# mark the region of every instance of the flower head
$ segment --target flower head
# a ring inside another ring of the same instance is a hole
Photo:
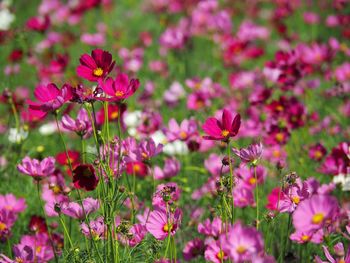
[[[111,72],[113,68],[115,63],[112,59],[112,55],[108,52],[100,49],[96,49],[91,52],[91,56],[87,54],[83,54],[79,59],[81,64],[76,69],[78,75],[83,78],[93,82],[96,82],[103,79]]]
[[[204,139],[213,140],[222,140],[226,141],[231,137],[232,137],[236,136],[239,130],[241,123],[241,119],[240,114],[238,114],[233,118],[231,113],[225,109],[224,109],[222,114],[222,118],[221,121],[213,117],[207,119],[203,126],[202,127],[205,133],[209,135],[210,136],[203,136]]]
[[[79,189],[84,189],[87,191],[91,191],[95,189],[99,181],[99,179],[95,173],[95,170],[93,166],[89,164],[79,164],[73,171],[73,182],[75,187]]]
[[[22,161],[22,163],[17,166],[18,171],[24,174],[26,174],[32,176],[33,178],[38,180],[44,177],[46,177],[54,173],[55,169],[55,160],[53,157],[49,157],[45,158],[41,161],[40,161],[36,159],[31,159],[31,158],[27,156]]]
[[[133,79],[129,80],[128,76],[122,73],[117,76],[115,80],[111,78],[106,78],[108,79],[104,82],[100,84],[104,92],[110,97],[105,99],[107,100],[119,102],[133,95],[139,87],[140,83],[138,79]]]
[[[246,148],[242,148],[239,150],[235,148],[233,148],[233,152],[239,157],[240,157],[242,161],[256,165],[257,161],[259,160],[261,156],[263,151],[263,147],[261,143],[257,144],[252,144],[250,145]]]

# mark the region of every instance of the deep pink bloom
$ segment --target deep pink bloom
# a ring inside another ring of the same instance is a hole
[[[169,233],[174,236],[180,224],[182,216],[182,213],[180,209],[176,209],[175,213],[168,212],[164,209],[159,209],[159,208],[155,210],[154,210],[150,213],[148,221],[146,224],[147,231],[151,233],[155,238],[159,240],[163,240],[167,237]]]
[[[102,99],[112,101],[120,101],[126,99],[134,94],[139,87],[140,83],[138,79],[133,79],[129,80],[129,78],[126,74],[120,73],[116,78],[114,81],[112,78],[107,78],[102,84],[101,82],[101,86],[103,90],[109,97],[107,98],[100,98]]]
[[[302,231],[317,230],[323,228],[331,223],[335,222],[339,212],[339,208],[337,200],[334,197],[325,195],[314,195],[310,198],[305,200],[299,204],[297,208],[293,214],[293,224],[297,231]]]
[[[200,255],[203,255],[205,246],[204,247],[204,242],[200,238],[196,238],[186,243],[183,250],[183,256],[186,261],[187,261],[191,260]]]
[[[205,123],[204,123],[202,127],[205,133],[206,133],[210,136],[203,136],[203,138],[210,140],[227,140],[231,137],[234,137],[238,133],[240,126],[241,123],[241,119],[240,114],[237,114],[234,119],[232,115],[228,110],[224,109],[222,114],[222,118],[221,121],[213,117],[207,119]]]
[[[51,23],[50,20],[49,16],[45,15],[47,16],[41,17],[32,17],[27,20],[26,25],[27,28],[35,31],[42,32],[46,31],[50,26]]]
[[[218,238],[223,231],[223,229],[225,226],[222,221],[221,218],[217,217],[215,217],[211,223],[210,219],[206,219],[203,223],[199,223],[197,228],[198,232],[207,236],[211,237]]]
[[[90,81],[95,82],[102,80],[111,72],[113,68],[115,63],[112,59],[112,55],[108,52],[100,49],[96,49],[91,52],[91,56],[87,54],[83,54],[79,59],[81,64],[77,67],[76,71],[79,76]]]
[[[66,102],[72,99],[72,87],[66,84],[60,89],[55,85],[55,84],[51,83],[46,86],[42,85],[37,86],[34,91],[34,95],[37,100],[36,102],[29,100],[27,102],[29,105],[30,109],[37,110],[44,112],[51,112],[56,110],[60,108]]]
[[[315,230],[303,231],[297,231],[291,234],[290,237],[291,240],[299,244],[302,244],[310,242],[315,244],[319,244],[323,242],[324,240],[324,234],[323,229],[319,229],[321,230],[313,231]]]
[[[317,161],[321,161],[326,154],[327,152],[326,148],[322,145],[322,144],[318,143],[314,145],[312,145],[309,149],[309,157],[314,160]]]
[[[133,161],[126,163],[126,173],[129,175],[135,175],[142,178],[147,176],[148,172],[149,168],[148,170],[147,164],[146,166],[143,162],[137,161]]]
[[[54,173],[55,169],[55,159],[52,157],[48,157],[40,161],[36,159],[31,159],[31,158],[27,156],[22,161],[22,163],[17,166],[18,171],[24,174],[26,174],[32,176],[33,178],[38,180],[44,177],[46,177]]]

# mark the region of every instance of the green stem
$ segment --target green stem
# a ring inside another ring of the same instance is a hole
[[[233,168],[231,160],[231,154],[230,141],[228,141],[227,144],[227,151],[229,164],[230,174],[230,189],[232,197],[231,210],[231,222],[233,225],[234,221],[234,201],[233,184]]]
[[[49,228],[48,222],[44,207],[40,194],[40,188],[39,181],[37,181],[37,191],[40,204],[43,214],[44,219],[47,226],[47,231],[50,243],[51,246],[54,254],[55,262],[58,263],[58,259],[54,244],[52,239],[51,230]]]
[[[254,175],[256,187],[255,189],[256,201],[256,228],[258,231],[259,227],[259,191],[258,187],[259,187],[256,169],[257,169],[256,165],[254,165]]]
[[[68,239],[70,246],[70,248],[73,248],[73,244],[71,238],[67,229],[65,223],[60,214],[59,213],[59,218],[65,233]]]

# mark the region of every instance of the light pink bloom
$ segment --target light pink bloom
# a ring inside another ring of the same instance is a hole
[[[27,156],[22,161],[22,163],[17,166],[18,171],[24,174],[30,175],[31,176],[35,179],[40,179],[44,177],[46,177],[53,174],[55,169],[55,160],[53,157],[49,157],[45,158],[41,161],[40,161],[36,159],[31,159],[31,158]]]

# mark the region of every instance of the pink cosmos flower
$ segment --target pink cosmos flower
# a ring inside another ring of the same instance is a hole
[[[139,87],[140,83],[138,79],[132,79],[129,81],[128,75],[121,73],[120,72],[114,81],[112,78],[106,78],[108,79],[104,82],[100,84],[103,90],[109,97],[110,98],[104,98],[105,100],[112,101],[120,101],[126,99],[134,94]]]
[[[41,17],[31,17],[26,23],[26,27],[29,29],[40,32],[43,32],[49,28],[51,23],[50,20],[49,16],[45,15],[47,16]]]
[[[97,240],[104,239],[106,235],[107,230],[107,226],[104,224],[104,220],[102,216],[101,216],[94,220],[90,221],[90,230],[86,223],[83,223],[80,225],[82,233],[87,237],[91,239]],[[90,231],[91,229],[91,233],[90,235]]]
[[[176,120],[172,118],[173,119],[170,119],[168,124],[168,128],[165,133],[167,137],[169,142],[171,142],[177,140],[187,141],[189,139],[194,135],[196,135],[197,131],[197,125],[195,121],[193,120],[188,120],[186,119],[182,121],[180,125],[176,122]]]
[[[155,166],[154,169],[154,178],[158,180],[160,180],[170,178],[176,176],[179,172],[181,168],[181,164],[180,163],[177,159],[173,158],[167,158],[164,163],[164,166],[162,170],[159,166]]]
[[[249,206],[254,206],[255,204],[253,190],[251,187],[247,187],[247,186],[241,183],[240,183],[235,186],[233,191],[234,199],[234,205],[241,208]]]
[[[285,212],[292,213],[296,209],[300,202],[308,198],[310,194],[308,191],[309,189],[308,185],[306,182],[302,182],[299,177],[297,178],[295,183],[289,185],[282,191],[280,195],[279,206],[279,211],[281,212]]]
[[[4,242],[12,235],[11,230],[12,227],[17,219],[17,215],[14,212],[3,209],[0,209],[0,242]]]
[[[27,206],[24,198],[21,198],[17,199],[16,196],[10,193],[11,194],[0,195],[0,210],[4,209],[5,210],[10,211],[14,213],[19,213],[25,210]]]
[[[230,257],[235,262],[242,262],[251,261],[253,257],[258,255],[263,252],[264,246],[263,239],[261,233],[257,231],[255,227],[245,227],[239,222],[233,225],[229,230],[228,235],[221,235],[222,240],[223,238],[222,245],[223,250],[228,252]]]
[[[136,224],[131,227],[127,236],[123,235],[119,235],[120,241],[124,244],[126,244],[130,246],[131,247],[133,247],[139,244],[144,238],[147,233],[146,227],[144,225],[140,224]]]
[[[112,55],[108,52],[100,49],[96,49],[91,52],[91,57],[87,54],[83,54],[79,59],[81,64],[77,67],[76,71],[79,76],[90,81],[95,82],[102,80],[111,72],[113,68],[115,63],[112,59]]]
[[[89,215],[90,214],[98,210],[99,208],[99,201],[90,197],[88,197],[82,201],[83,207],[78,203],[74,202],[70,202],[63,204],[62,203],[61,212],[64,214],[73,218],[75,218],[81,220],[85,219],[85,215]],[[83,208],[84,206],[84,210],[83,211]]]
[[[221,241],[213,241],[206,247],[204,256],[206,260],[215,263],[220,263],[228,259],[228,253],[222,250],[222,244],[219,242]]]
[[[314,145],[312,145],[309,149],[309,157],[314,160],[317,161],[321,161],[326,154],[327,154],[327,150],[326,149],[322,144],[318,143]]]
[[[203,223],[199,223],[197,228],[198,232],[207,236],[215,238],[218,238],[223,231],[224,225],[220,217],[215,217],[211,223],[210,219],[206,219]]]
[[[348,248],[346,252],[345,253],[344,245],[340,242],[338,242],[338,243],[334,245],[333,250],[335,255],[333,257],[331,254],[328,248],[327,247],[323,245],[323,250],[325,255],[327,259],[327,261],[322,261],[317,255],[315,258],[315,262],[318,263],[350,263],[350,245]]]
[[[76,132],[79,136],[83,136],[85,139],[89,137],[92,132],[92,127],[87,111],[83,108],[81,108],[78,113],[77,117],[75,120],[73,119],[68,115],[67,114],[63,115],[62,120],[62,125],[65,129]]]
[[[168,182],[170,183],[162,184],[158,185],[155,193],[152,199],[152,203],[153,207],[161,209],[164,207],[166,207],[166,203],[170,204],[176,201],[180,198],[180,195],[181,191],[176,183],[172,182]]]
[[[295,242],[299,244],[302,244],[310,242],[315,244],[319,244],[323,242],[324,240],[324,233],[323,229],[319,229],[321,230],[313,231],[315,230],[303,231],[296,231],[290,235],[290,239]]]
[[[34,95],[37,100],[39,100],[35,102],[30,100],[27,100],[30,109],[45,112],[52,112],[56,110],[62,106],[66,102],[72,99],[72,87],[66,84],[60,89],[53,83],[51,83],[46,86],[42,85],[37,86],[34,91]]]
[[[185,247],[184,245],[183,254],[184,260],[189,261],[200,255],[203,255],[205,246],[204,247],[204,242],[200,238],[196,238],[186,243]]]
[[[40,161],[36,159],[31,159],[31,158],[27,156],[22,161],[22,163],[17,166],[18,171],[24,174],[31,175],[34,179],[39,180],[50,175],[54,173],[55,169],[55,160],[53,157],[49,157],[45,158],[41,161]]]
[[[205,123],[204,123],[202,127],[205,133],[206,133],[210,136],[203,136],[204,139],[213,140],[225,140],[223,141],[229,140],[230,137],[234,137],[238,133],[240,126],[241,122],[241,118],[239,113],[233,118],[231,113],[225,109],[224,109],[222,114],[222,118],[221,121],[220,121],[213,117],[207,119]]]
[[[246,148],[242,148],[239,150],[235,148],[233,148],[233,152],[239,157],[240,157],[242,161],[256,165],[257,161],[259,160],[261,156],[263,151],[263,147],[261,143],[257,144],[252,144],[250,145]]]
[[[339,208],[337,200],[334,197],[325,195],[314,195],[310,198],[305,200],[299,204],[297,208],[293,214],[293,224],[297,231],[302,231],[317,230],[323,228],[331,222],[335,222],[339,212]]]
[[[174,236],[180,224],[182,216],[182,212],[180,209],[176,209],[175,213],[168,212],[164,209],[157,208],[159,209],[154,210],[150,213],[148,221],[146,224],[147,231],[151,233],[155,238],[159,240],[163,240],[167,237],[169,233]]]

